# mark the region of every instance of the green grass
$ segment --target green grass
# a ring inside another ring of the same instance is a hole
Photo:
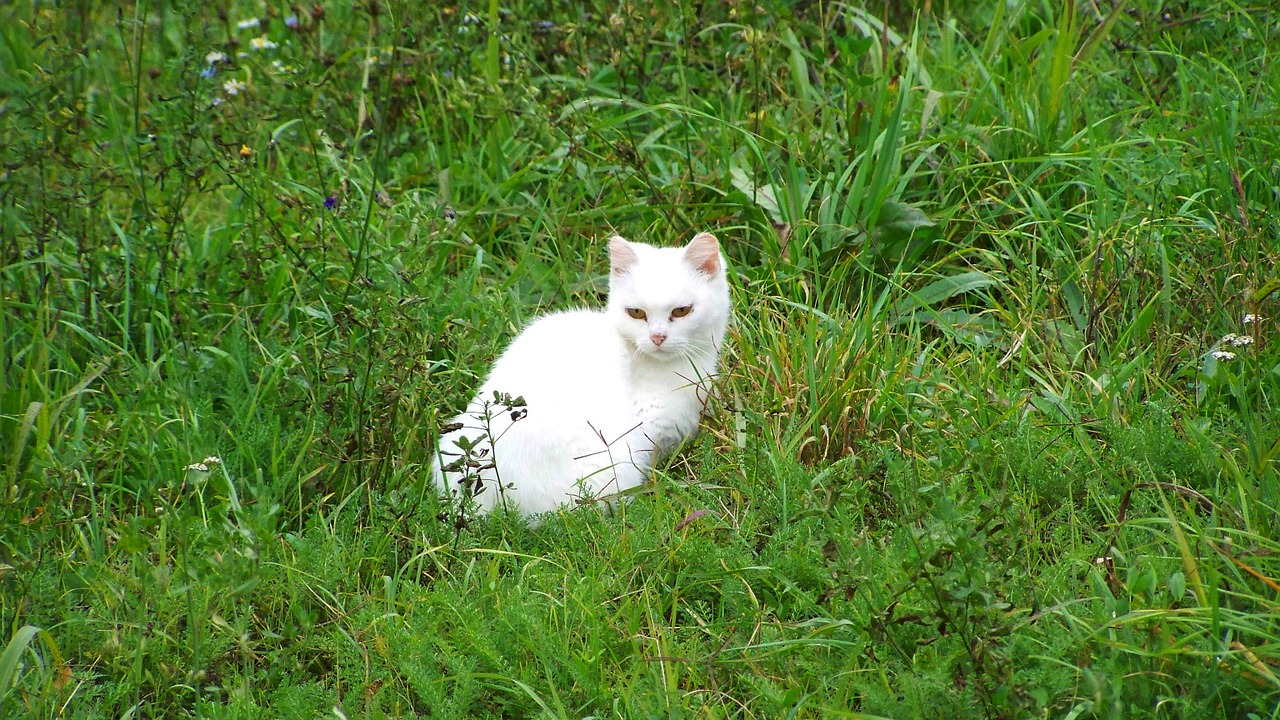
[[[1279,12],[1268,3],[1072,2],[751,3],[590,4],[525,0],[466,8],[395,1],[369,4],[5,3],[0,22],[0,717],[499,717],[1280,718],[1280,303]],[[732,264],[736,318],[718,405],[699,435],[624,507],[566,512],[533,528],[513,516],[477,520],[458,530],[427,475],[438,425],[462,407],[503,345],[538,311],[601,301],[610,233],[671,245],[707,228],[720,235]]]

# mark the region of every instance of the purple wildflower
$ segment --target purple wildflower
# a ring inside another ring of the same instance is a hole
[[[284,21],[286,26],[291,29],[297,29],[300,25],[297,15],[291,15],[286,17]]]
[[[336,196],[329,196],[325,198],[324,203],[325,208],[330,210],[334,209],[338,205],[338,201]]]

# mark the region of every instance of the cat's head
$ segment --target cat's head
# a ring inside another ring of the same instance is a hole
[[[682,248],[659,248],[613,236],[609,242],[611,266],[608,312],[612,321],[628,346],[648,357],[663,360],[703,360],[715,357],[723,338],[730,313],[730,304],[725,264],[716,238],[709,233],[700,233]]]

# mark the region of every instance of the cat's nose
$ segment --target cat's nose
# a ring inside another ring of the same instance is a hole
[[[664,333],[651,333],[650,338],[655,346],[661,346],[665,341],[668,336]]]

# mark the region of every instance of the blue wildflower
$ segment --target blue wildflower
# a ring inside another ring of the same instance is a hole
[[[291,15],[286,17],[284,21],[286,26],[291,29],[297,29],[300,25],[297,15]]]
[[[214,65],[210,65],[200,72],[200,77],[207,79],[212,78],[216,73],[216,69]]]

